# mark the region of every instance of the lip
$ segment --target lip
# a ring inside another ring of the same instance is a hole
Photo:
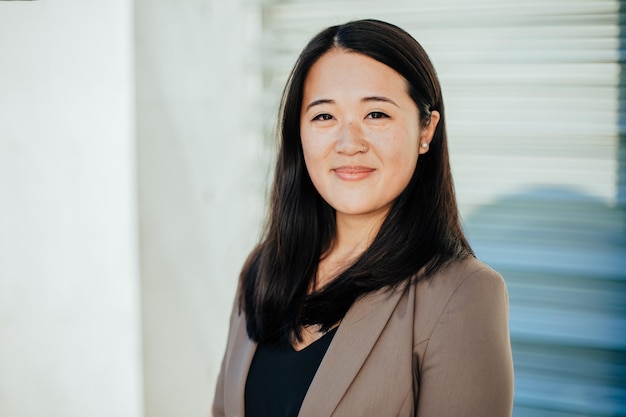
[[[332,169],[332,170],[339,179],[347,181],[356,181],[364,179],[371,175],[376,169],[368,167],[360,166],[342,166]]]

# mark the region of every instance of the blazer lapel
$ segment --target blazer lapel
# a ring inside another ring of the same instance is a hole
[[[375,344],[397,305],[403,292],[401,288],[393,291],[380,291],[370,294],[357,301],[350,309],[342,321],[323,359],[309,388],[299,413],[299,417],[307,417],[311,416],[322,417],[331,415],[350,386]]]
[[[239,316],[234,340],[232,343],[233,349],[229,359],[229,369],[227,377],[225,380],[224,390],[226,394],[224,407],[226,416],[243,417],[245,412],[245,386],[249,370],[254,354],[256,350],[257,344],[249,339],[247,335],[245,322],[243,314]]]

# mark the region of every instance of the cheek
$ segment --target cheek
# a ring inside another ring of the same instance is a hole
[[[308,164],[313,159],[316,152],[313,143],[305,138],[301,139],[301,143],[303,154],[305,161]]]
[[[413,140],[404,135],[394,138],[393,145],[395,146],[387,147],[382,151],[385,155],[382,157],[386,160],[386,165],[391,168],[390,172],[391,176],[389,180],[395,183],[395,187],[403,187],[407,185],[414,173],[418,160],[419,152],[417,139]]]
[[[374,139],[376,146],[381,158],[394,163],[397,169],[414,169],[419,155],[419,139],[416,132],[405,130],[401,130],[390,134],[384,134],[377,135]]]
[[[416,168],[418,157],[418,153],[416,152],[411,154],[407,153],[400,155],[396,161],[397,168],[395,174],[395,176],[399,182],[402,182],[406,186],[410,180],[413,175]]]
[[[332,150],[332,135],[315,132],[303,132],[301,135],[301,144],[305,160],[316,161],[327,157]]]
[[[320,144],[315,141],[306,138],[306,137],[302,139],[302,146],[305,165],[311,179],[315,181],[315,178],[321,174],[322,164],[324,156],[324,151]]]

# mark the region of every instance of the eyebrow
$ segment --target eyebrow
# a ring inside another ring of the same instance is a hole
[[[399,108],[398,104],[394,101],[386,97],[382,96],[371,96],[365,97],[360,102],[384,102],[389,103]],[[313,107],[318,105],[327,104],[333,104],[336,102],[331,99],[319,99],[313,101],[306,106],[305,111],[307,111]]]
[[[377,102],[386,102],[396,106],[397,107],[399,107],[397,103],[394,101],[386,97],[382,96],[372,96],[370,97],[366,97],[361,100],[363,102],[368,102],[372,101]]]
[[[311,108],[318,105],[327,104],[333,104],[334,102],[334,100],[328,99],[319,99],[313,101],[306,106],[305,111],[307,111]]]

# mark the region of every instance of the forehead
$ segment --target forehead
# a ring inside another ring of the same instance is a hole
[[[366,55],[350,51],[334,48],[322,55],[311,67],[305,79],[303,95],[303,99],[320,98],[310,96],[323,95],[334,96],[338,95],[343,96],[358,96],[384,93],[408,96],[407,81],[392,68]]]

